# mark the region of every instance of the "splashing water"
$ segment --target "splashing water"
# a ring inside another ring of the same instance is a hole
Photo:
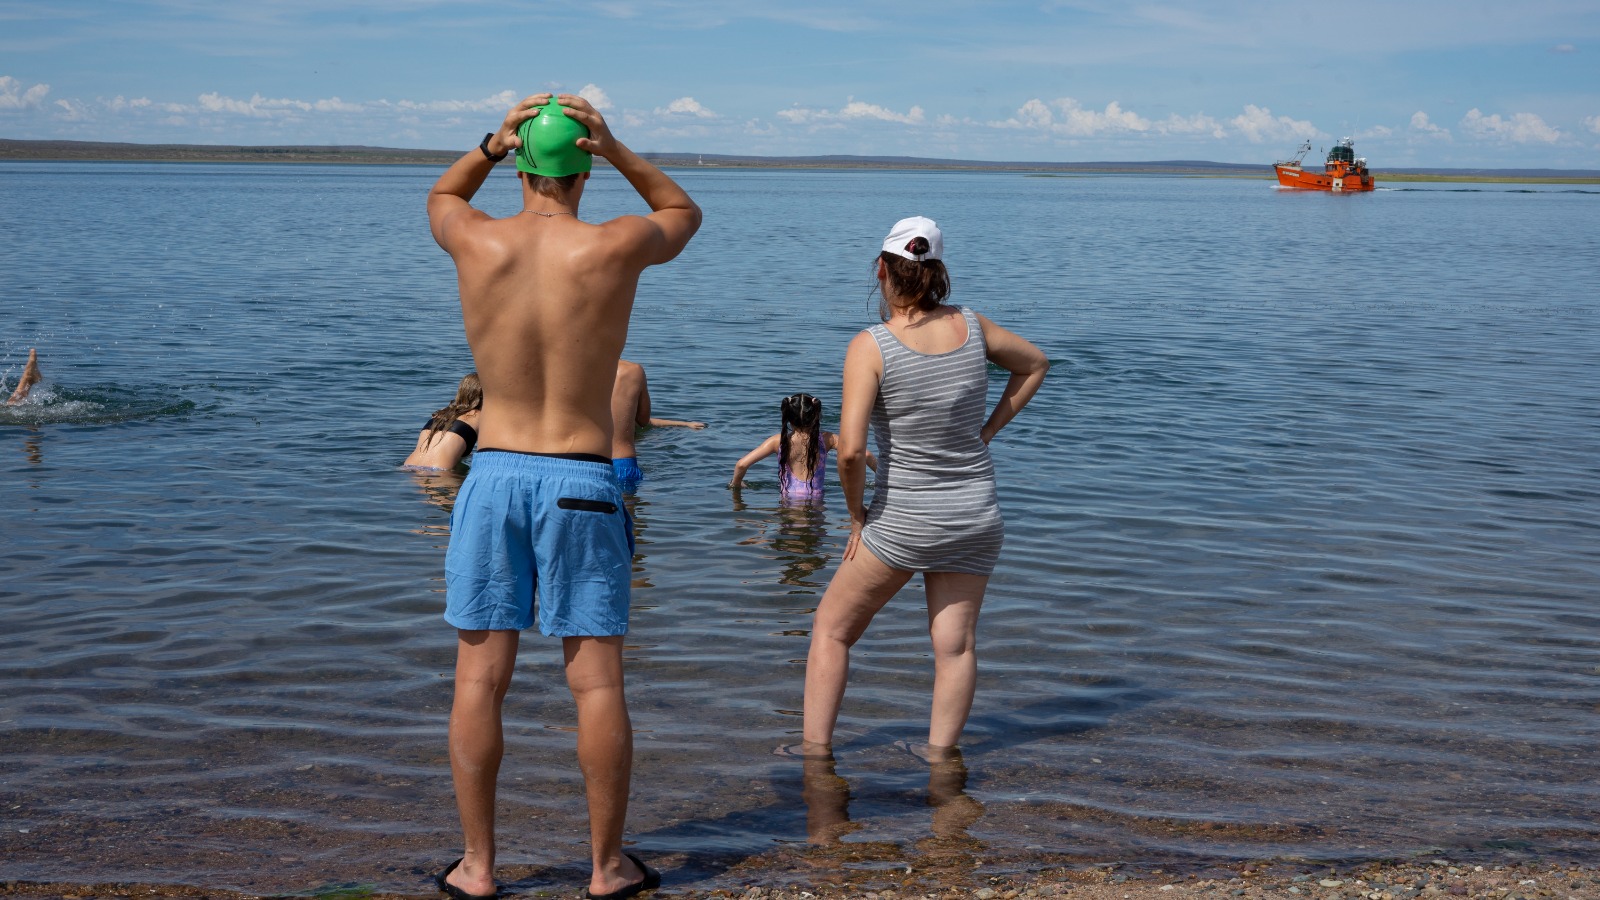
[[[44,424],[110,424],[187,413],[197,408],[194,402],[152,389],[137,391],[114,385],[91,385],[81,389],[69,389],[53,383],[47,379],[34,386],[25,399],[16,405],[0,405],[0,426],[32,427]],[[12,382],[0,384],[0,391],[7,397],[16,385]]]

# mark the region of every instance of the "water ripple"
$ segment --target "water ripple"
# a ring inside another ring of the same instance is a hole
[[[954,827],[996,860],[1047,848],[1090,856],[1359,858],[1446,846],[1456,855],[1595,853],[1600,717],[1599,383],[1593,293],[1575,261],[1600,256],[1600,206],[1563,190],[1402,189],[1356,198],[1291,197],[1249,181],[965,175],[684,171],[708,224],[680,261],[643,279],[628,354],[648,366],[657,415],[710,421],[708,430],[645,433],[628,679],[639,749],[630,834],[647,850],[678,853],[697,884],[724,887],[728,861],[754,856],[780,870],[806,841],[808,804],[846,797],[856,865],[885,865]],[[307,889],[331,862],[403,891],[457,839],[444,744],[454,639],[442,622],[441,560],[458,476],[417,476],[395,468],[417,425],[468,368],[450,265],[418,223],[431,169],[6,165],[0,223],[19,239],[0,249],[1,379],[14,382],[28,346],[39,345],[48,381],[24,406],[0,409],[0,504],[7,512],[0,585],[8,626],[0,638],[0,799],[20,831],[0,838],[11,878],[189,880],[268,893]],[[994,444],[1009,540],[983,612],[980,688],[957,789],[892,746],[924,732],[932,663],[917,582],[886,608],[858,649],[832,780],[813,783],[770,749],[796,739],[810,616],[842,552],[847,520],[836,483],[819,507],[782,506],[770,466],[730,493],[731,462],[776,429],[776,399],[802,389],[822,397],[835,424],[842,347],[871,317],[867,263],[884,224],[916,211],[945,223],[958,298],[1040,343],[1054,364],[1044,392]],[[510,877],[539,889],[585,853],[571,709],[555,644],[528,635],[507,709],[502,805]],[[599,174],[584,199],[593,218],[639,210],[620,180]],[[749,222],[793,223],[784,261],[748,254]],[[78,226],[88,208],[111,218],[100,236]],[[514,210],[512,193],[485,189],[492,212]],[[279,859],[278,866],[242,873],[238,858]],[[96,267],[41,265],[89,252]]]

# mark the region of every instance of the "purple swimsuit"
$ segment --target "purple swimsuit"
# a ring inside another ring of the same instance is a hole
[[[814,470],[809,480],[799,480],[787,466],[780,467],[780,494],[787,499],[805,499],[820,498],[824,496],[824,482],[826,467],[827,450],[823,447],[819,452]]]

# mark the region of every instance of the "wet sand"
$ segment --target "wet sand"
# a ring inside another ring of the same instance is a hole
[[[731,889],[699,890],[674,886],[670,859],[659,859],[667,882],[654,896],[748,900],[827,900],[847,898],[866,900],[1029,900],[1068,898],[1075,900],[1166,900],[1187,895],[1220,898],[1302,898],[1306,900],[1411,900],[1415,898],[1487,898],[1491,900],[1534,900],[1538,898],[1600,898],[1600,868],[1592,864],[1537,862],[1477,865],[1436,857],[1412,861],[1329,866],[1287,862],[1178,869],[1119,862],[1045,867],[1028,873],[1006,874],[960,873],[937,869],[879,872],[837,867],[830,871],[771,873]],[[196,886],[127,883],[86,884],[0,882],[0,897],[37,898],[246,898],[286,895],[241,893]],[[334,883],[292,894],[334,900],[440,897],[425,885],[406,893],[374,892],[359,883]],[[582,874],[574,871],[567,884],[507,885],[501,896],[556,897],[581,895]]]
[[[1300,900],[1406,900],[1600,898],[1600,865],[1582,854],[1551,854],[1521,843],[1452,850],[1427,846],[1407,854],[1337,860],[1288,854],[1249,860],[1228,857],[1221,843],[1198,853],[1164,855],[1135,847],[1066,851],[990,843],[971,832],[984,815],[984,806],[961,792],[930,791],[931,823],[912,840],[869,840],[836,802],[844,779],[807,778],[805,838],[777,839],[758,853],[669,850],[642,841],[636,852],[664,875],[659,896],[745,900],[1040,900],[1063,897],[1087,900],[1165,900],[1188,895],[1227,900],[1273,897]],[[44,834],[0,833],[0,898],[189,898],[312,897],[326,900],[439,897],[431,876],[456,855],[454,834],[376,828],[358,843],[348,834],[280,820],[252,819],[223,822],[192,815],[172,819],[157,832],[146,823],[61,822]],[[504,897],[581,897],[589,874],[587,860],[575,855],[552,864],[515,863],[516,852],[504,847],[497,875]],[[148,881],[82,883],[22,880],[23,867],[45,861],[74,861],[84,872],[149,873]],[[509,843],[537,838],[537,823],[523,823]],[[353,862],[392,859],[392,866]]]

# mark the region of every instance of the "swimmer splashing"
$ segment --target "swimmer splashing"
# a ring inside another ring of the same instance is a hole
[[[37,361],[37,353],[35,348],[30,348],[28,359],[21,377],[16,388],[5,404],[9,406],[19,405],[25,401],[33,387],[42,380]]]

